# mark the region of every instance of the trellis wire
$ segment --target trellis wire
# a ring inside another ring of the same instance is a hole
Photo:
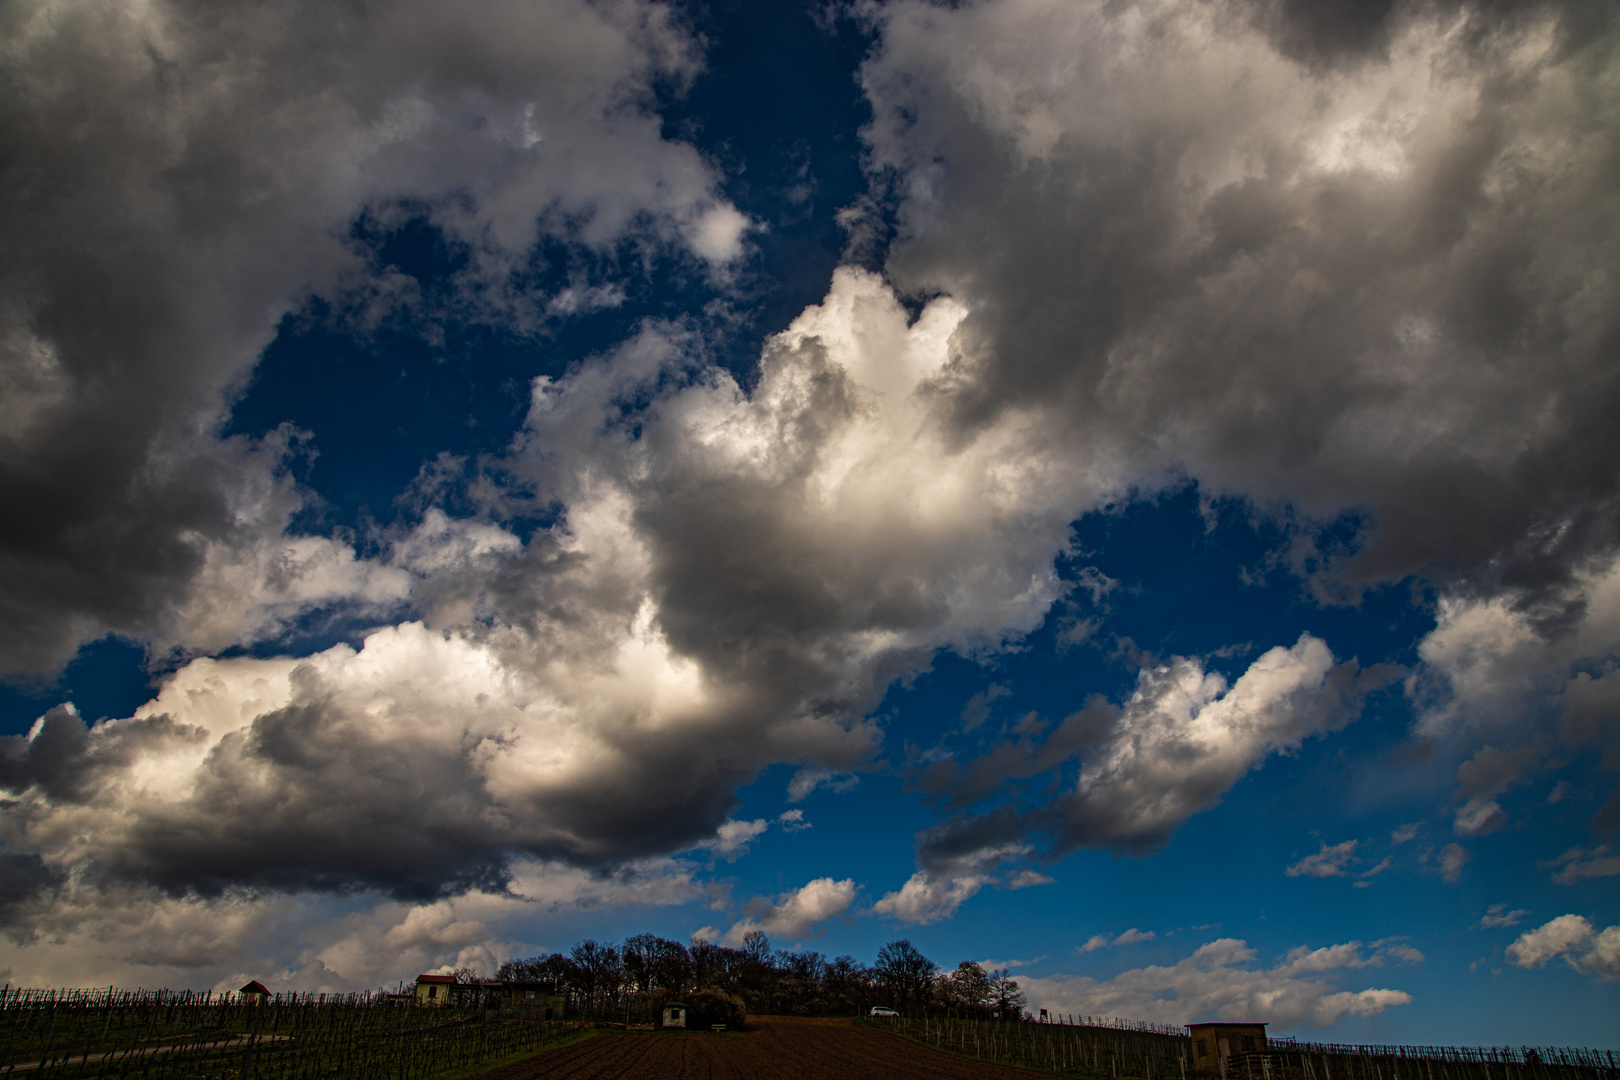
[[[1101,1080],[1185,1080],[1194,1073],[1191,1041],[1187,1029],[1097,1017],[1050,1014],[1037,1022],[947,1018],[926,1015],[886,1021],[882,1026],[940,1048],[986,1060]],[[1304,1043],[1285,1038],[1271,1040],[1264,1051],[1233,1056],[1216,1071],[1222,1080],[1620,1080],[1620,1053],[1589,1048],[1401,1046]]]
[[[438,1073],[537,1049],[570,1035],[580,1024],[504,1017],[495,1011],[423,1007],[402,996],[379,993],[321,994],[277,994],[262,1002],[234,993],[105,988],[72,990],[42,990],[0,987],[0,1075],[45,1079],[116,1078],[120,1080],[307,1080],[333,1076],[375,1078],[379,1080],[424,1080]]]

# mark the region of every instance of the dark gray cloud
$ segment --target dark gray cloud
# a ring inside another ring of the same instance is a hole
[[[1268,33],[1280,52],[1298,60],[1322,63],[1351,62],[1382,54],[1387,48],[1392,17],[1397,7],[1395,0],[1323,0],[1313,3],[1308,0],[1276,0],[1268,4],[1256,4],[1256,20]]]
[[[889,4],[871,13],[882,37],[862,76],[876,111],[866,134],[873,168],[899,193],[898,236],[884,266],[898,289],[953,297],[969,309],[932,391],[964,439],[1015,411],[1080,460],[1107,461],[1145,492],[1192,477],[1207,494],[1243,497],[1262,512],[1285,511],[1296,529],[1287,560],[1325,602],[1354,602],[1365,586],[1418,577],[1446,597],[1408,688],[1420,713],[1415,732],[1461,763],[1485,745],[1522,757],[1554,737],[1567,683],[1573,709],[1562,738],[1607,743],[1587,717],[1597,678],[1620,658],[1612,573],[1620,544],[1620,284],[1620,175],[1613,117],[1620,108],[1620,17],[1611,3],[1276,3]],[[987,840],[975,824],[959,843],[1004,842],[1042,817],[1064,845],[1153,846],[1164,832],[1134,833],[1122,803],[1066,796]],[[935,762],[918,783],[962,803],[1040,768],[1048,752],[1028,738],[972,763]],[[1459,794],[1458,831],[1500,828],[1507,810],[1489,787]],[[1361,524],[1353,543],[1322,542],[1317,528],[1344,515]],[[1206,805],[1222,788],[1187,776],[1185,805]],[[923,845],[956,858],[954,825]]]
[[[30,915],[62,885],[66,875],[51,867],[38,855],[2,853],[0,857],[0,930],[9,932],[27,922]]]
[[[408,627],[370,640],[362,654],[343,648],[307,660],[187,668],[166,689],[166,696],[134,718],[88,726],[65,708],[51,711],[29,736],[9,737],[0,751],[0,786],[11,793],[3,840],[12,851],[38,850],[55,868],[78,868],[87,883],[138,882],[178,894],[220,895],[238,889],[285,891],[370,889],[414,901],[476,888],[505,889],[513,856],[562,859],[575,864],[623,864],[640,854],[691,847],[721,824],[760,749],[739,746],[738,761],[716,760],[711,746],[685,732],[642,732],[634,754],[620,753],[601,763],[564,759],[552,773],[523,767],[548,751],[522,711],[537,704],[502,683],[498,662],[481,648]],[[70,840],[54,834],[65,821],[94,821]],[[472,666],[471,683],[446,669]],[[176,704],[189,723],[159,709]]]
[[[635,230],[720,262],[735,252],[744,220],[712,193],[713,175],[690,147],[665,141],[644,105],[652,78],[687,79],[695,67],[693,44],[656,5],[592,5],[566,0],[523,6],[404,0],[357,9],[299,2],[200,4],[171,0],[131,9],[83,4],[16,6],[0,25],[4,91],[0,96],[0,242],[9,254],[0,274],[0,498],[11,508],[0,528],[0,671],[50,671],[85,641],[116,632],[165,650],[213,650],[275,632],[282,618],[325,603],[355,602],[380,612],[402,597],[351,565],[345,579],[274,581],[278,566],[308,580],[353,556],[344,549],[286,554],[281,536],[304,499],[283,472],[291,433],[220,443],[214,436],[281,316],[311,290],[388,297],[398,282],[376,281],[342,239],[356,214],[411,199],[470,248],[479,295],[520,319],[504,280],[547,221],[586,244],[605,245]]]
[[[1121,716],[1120,708],[1096,696],[1080,711],[1065,718],[1053,731],[1041,737],[1047,724],[1038,721],[1015,738],[995,742],[989,751],[962,763],[948,755],[918,768],[912,781],[919,790],[944,797],[948,807],[970,804],[1004,790],[1009,781],[1026,780],[1051,773],[1083,752],[1106,741],[1117,729]]]
[[[1320,553],[1323,594],[1413,574],[1578,604],[1577,573],[1620,541],[1615,408],[1620,402],[1620,293],[1607,270],[1620,252],[1614,127],[1617,26],[1612,5],[1525,5],[1510,14],[1466,5],[1280,5],[1257,16],[1243,4],[885,6],[881,49],[864,71],[877,116],[868,134],[875,164],[905,170],[900,235],[886,266],[902,289],[946,291],[969,306],[953,366],[937,383],[965,432],[1012,408],[1038,409],[1077,450],[1127,455],[1142,477],[1183,468],[1206,488],[1326,518],[1359,513],[1368,525],[1353,556]],[[1358,62],[1317,67],[1280,50],[1269,20],[1353,53]]]
[[[1615,553],[1617,189],[1612,118],[1620,109],[1612,11],[1528,6],[1497,22],[1471,7],[890,3],[876,15],[882,42],[863,73],[875,109],[870,162],[903,192],[891,280],[935,299],[913,320],[882,278],[847,268],[787,332],[770,341],[746,391],[680,326],[649,323],[635,340],[534,387],[530,414],[508,456],[481,464],[476,515],[458,520],[430,506],[370,561],[336,540],[286,535],[303,495],[284,475],[297,432],[255,443],[215,439],[223,410],[283,310],[306,288],[374,290],[335,236],[360,208],[412,195],[474,250],[473,272],[494,286],[556,211],[601,244],[641,226],[718,263],[735,253],[743,221],[714,197],[711,173],[637,105],[652,73],[689,73],[688,43],[652,7],[558,3],[520,8],[405,3],[373,9],[358,30],[338,8],[157,6],[145,22],[72,10],[60,23],[8,23],[7,147],[4,189],[23,211],[0,227],[21,256],[0,273],[6,390],[0,493],[39,512],[0,536],[10,666],[46,668],[109,629],[170,649],[210,650],[257,638],[321,603],[421,617],[310,658],[193,660],[133,717],[88,727],[64,710],[0,749],[10,896],[61,894],[63,912],[165,894],[154,910],[183,911],[202,892],[220,912],[254,890],[539,896],[519,878],[610,880],[627,863],[701,844],[723,827],[737,787],[776,762],[823,776],[875,767],[882,731],[865,717],[888,685],[944,648],[979,656],[1037,628],[1069,587],[1053,570],[1078,515],[1174,479],[1321,520],[1359,513],[1368,528],[1353,556],[1314,551],[1307,527],[1293,556],[1326,598],[1418,572],[1452,590],[1411,685],[1429,731],[1514,721],[1473,705],[1503,686],[1561,688],[1615,652],[1605,562]],[[1133,696],[915,778],[958,809],[1075,762],[1075,785],[1039,805],[958,816],[923,838],[917,875],[873,909],[908,922],[945,918],[1013,861],[1091,847],[1151,851],[1268,757],[1343,726],[1387,671],[1362,672],[1309,635],[1265,654],[1229,688],[1193,657],[1147,667]],[[659,895],[693,897],[690,874],[653,875]],[[553,522],[524,539],[500,524],[520,514]],[[524,301],[495,289],[500,316],[521,326]],[[54,76],[111,56],[87,81]],[[1577,737],[1609,737],[1577,709]]]
[[[155,749],[172,742],[196,743],[207,735],[202,729],[176,724],[166,713],[123,721],[92,740],[87,725],[70,706],[59,706],[42,715],[27,735],[0,737],[0,786],[13,791],[35,790],[55,802],[81,805],[91,800],[103,780]]]
[[[831,773],[873,768],[882,732],[864,717],[896,675],[918,670],[944,644],[972,652],[1036,628],[1063,587],[1051,567],[1077,506],[1091,501],[1096,477],[1061,477],[1015,422],[942,454],[929,401],[916,388],[943,365],[960,307],[943,301],[914,322],[877,277],[841,271],[827,300],[767,347],[753,392],[702,366],[691,339],[659,326],[560,381],[538,380],[526,433],[499,469],[561,516],[525,543],[493,522],[426,513],[418,526],[393,537],[377,571],[405,576],[426,620],[376,631],[358,652],[344,645],[309,658],[197,660],[179,670],[135,717],[89,728],[65,712],[10,748],[3,842],[103,881],[224,895],[232,889],[373,889],[412,898],[502,883],[515,857],[597,868],[702,844],[724,825],[736,789],[769,763],[788,762]]]

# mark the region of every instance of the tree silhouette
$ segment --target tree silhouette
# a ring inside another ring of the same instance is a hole
[[[924,956],[905,938],[886,945],[880,950],[873,971],[877,980],[890,994],[897,1008],[916,1010],[924,1006],[931,1000],[933,977],[939,966]]]

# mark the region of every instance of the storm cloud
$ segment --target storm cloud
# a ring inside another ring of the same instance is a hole
[[[509,274],[543,231],[599,247],[633,235],[720,262],[736,255],[746,221],[714,192],[715,175],[690,146],[664,140],[646,102],[652,79],[686,80],[699,63],[692,43],[656,4],[551,2],[521,6],[404,0],[353,9],[295,2],[195,4],[178,0],[132,7],[86,2],[32,2],[9,7],[0,26],[5,91],[0,94],[0,183],[6,198],[0,241],[10,254],[0,276],[0,497],[11,507],[0,535],[0,671],[52,671],[83,643],[116,632],[158,651],[207,652],[276,635],[285,620],[317,606],[345,606],[376,618],[404,600],[400,579],[359,568],[343,543],[283,536],[307,497],[286,475],[299,435],[285,429],[260,440],[216,437],[280,318],[312,291],[386,309],[411,282],[373,267],[346,239],[352,222],[366,210],[387,216],[407,202],[472,250],[463,290],[504,322],[549,299],[512,293]]]
[[[4,782],[19,797],[5,817],[6,847],[106,877],[180,890],[372,888],[410,899],[503,883],[513,854],[595,867],[700,845],[725,824],[738,786],[779,760],[835,772],[872,768],[882,731],[864,716],[894,677],[920,668],[938,647],[983,648],[1037,627],[1062,587],[1052,566],[1076,507],[1095,497],[1093,476],[1062,478],[1013,423],[945,449],[916,386],[942,365],[960,307],[942,300],[913,322],[879,278],[842,270],[827,301],[769,344],[753,392],[694,362],[680,337],[654,329],[563,381],[537,380],[528,428],[503,467],[567,512],[524,545],[493,525],[432,516],[399,537],[380,566],[411,575],[426,616],[306,658],[196,660],[179,670],[135,717],[95,725],[55,712],[12,747]],[[623,407],[659,383],[675,386],[638,410]]]
[[[877,113],[867,135],[875,165],[897,170],[900,232],[885,269],[901,290],[944,291],[970,309],[936,389],[950,404],[953,430],[969,433],[1011,408],[1028,409],[1079,456],[1123,459],[1144,485],[1161,469],[1193,476],[1205,490],[1295,509],[1318,522],[1353,513],[1364,523],[1351,551],[1314,550],[1307,529],[1295,554],[1326,598],[1411,574],[1551,605],[1580,597],[1579,572],[1615,551],[1616,521],[1617,285],[1608,271],[1618,254],[1614,113],[1620,100],[1614,11],[1610,5],[1497,7],[1397,4],[1325,66],[1281,50],[1266,13],[1243,4],[1076,4],[1021,1],[947,8],[906,1],[881,8],[882,45],[862,76]],[[1375,6],[1309,5],[1347,15]]]
[[[1108,463],[1145,493],[1194,479],[1203,497],[1231,496],[1284,523],[1291,537],[1282,557],[1324,603],[1356,603],[1369,586],[1414,579],[1441,592],[1440,621],[1408,686],[1423,713],[1412,734],[1462,761],[1486,747],[1543,760],[1556,742],[1612,743],[1606,678],[1620,654],[1609,611],[1620,523],[1615,412],[1620,402],[1620,287],[1610,270],[1620,252],[1620,181],[1612,116],[1620,106],[1615,9],[1603,4],[1067,4],[1014,0],[952,7],[904,2],[870,9],[882,41],[862,72],[876,114],[866,133],[873,165],[895,199],[898,233],[882,265],[901,292],[946,293],[966,308],[948,364],[929,385],[961,438],[1015,410],[1078,461]],[[996,772],[1047,767],[1009,746],[952,782],[956,800],[985,795]],[[1459,792],[1458,831],[1472,834],[1500,827],[1502,812],[1484,788]],[[1592,822],[1606,830],[1620,820],[1613,800]]]
[[[689,902],[706,888],[672,853],[740,853],[765,823],[733,821],[738,790],[775,764],[794,767],[793,800],[888,766],[878,703],[944,651],[984,659],[1032,635],[1076,588],[1102,596],[1119,583],[1060,575],[1078,517],[1189,483],[1284,523],[1283,562],[1322,604],[1354,603],[1369,586],[1412,580],[1438,591],[1437,620],[1406,683],[1419,739],[1451,743],[1459,761],[1455,831],[1472,837],[1502,827],[1502,797],[1555,746],[1615,746],[1620,307],[1619,26],[1607,5],[1096,3],[1020,0],[949,7],[907,0],[856,9],[876,38],[859,76],[874,113],[863,134],[872,205],[894,212],[895,242],[867,269],[846,265],[740,377],[722,367],[695,320],[649,318],[627,340],[531,384],[527,416],[504,449],[466,467],[479,496],[379,528],[374,552],[294,527],[314,498],[288,472],[309,438],[287,425],[258,440],[219,435],[278,319],[311,294],[382,308],[411,301],[411,283],[377,269],[346,237],[357,216],[415,207],[473,254],[456,285],[464,318],[530,331],[556,298],[524,294],[513,272],[544,234],[604,250],[620,243],[680,251],[687,273],[716,276],[745,253],[749,221],[722,196],[719,168],[663,133],[653,91],[693,77],[699,43],[657,4],[446,5],[419,0],[368,7],[29,4],[4,13],[4,242],[15,255],[0,272],[0,495],[14,508],[0,534],[0,664],[45,673],[111,632],[177,664],[140,710],[91,724],[64,705],[0,745],[0,912],[19,941],[66,912],[101,927],[135,896],[153,935],[196,905],[219,913],[213,941],[240,942],[292,909],[284,894],[380,894],[394,905],[329,955],[393,934],[424,960],[460,957],[507,904]],[[995,735],[990,688],[945,720],[984,741],[982,752],[937,756],[908,778],[952,816],[919,835],[915,873],[863,912],[912,924],[946,920],[982,890],[1049,880],[1003,868],[1091,849],[1150,854],[1267,760],[1343,729],[1397,672],[1295,629],[1228,682],[1201,656],[1146,657],[1128,693]],[[1285,990],[1298,1021],[1374,1014],[1406,999],[1399,990],[1336,991],[1293,960],[1262,972],[1240,940],[1111,986],[1078,981],[1050,993],[1093,1012],[1181,986],[1218,1011]],[[755,902],[733,927],[803,935],[849,912],[863,883],[831,874]],[[363,640],[299,656],[211,655],[271,640],[320,607],[372,623]],[[875,225],[846,212],[855,255]],[[1301,875],[1342,875],[1325,848]],[[1050,773],[1068,781],[1027,797],[1021,782]],[[1448,881],[1470,856],[1449,846]]]

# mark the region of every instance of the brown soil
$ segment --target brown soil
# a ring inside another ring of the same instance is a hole
[[[897,1036],[856,1026],[850,1020],[802,1020],[778,1017],[750,1018],[746,1038],[690,1033],[604,1032],[583,1041],[486,1074],[480,1080],[779,1080],[1033,1080],[1037,1073],[978,1061],[933,1050]]]

